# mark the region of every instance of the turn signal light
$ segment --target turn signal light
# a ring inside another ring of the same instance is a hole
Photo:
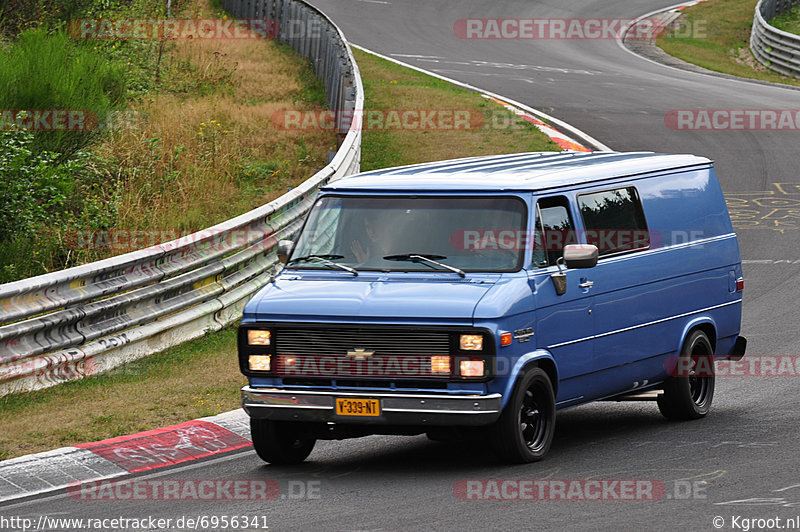
[[[431,372],[434,374],[445,374],[449,375],[451,370],[450,367],[450,356],[431,356]]]
[[[510,332],[506,332],[501,334],[501,346],[507,346],[512,344],[512,335]]]

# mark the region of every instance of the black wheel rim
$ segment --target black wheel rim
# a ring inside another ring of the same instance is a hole
[[[693,350],[691,357],[692,362],[689,377],[689,388],[692,399],[696,406],[703,407],[707,403],[711,386],[711,379],[713,379],[713,375],[709,375],[711,367],[713,369],[713,359],[709,359],[708,349],[702,344],[698,344]]]
[[[548,427],[548,416],[547,405],[541,400],[544,394],[542,388],[534,382],[525,392],[523,398],[520,410],[520,430],[524,441],[529,450],[536,452],[540,450],[546,442]]]

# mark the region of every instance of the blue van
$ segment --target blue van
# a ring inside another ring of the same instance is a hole
[[[506,460],[519,463],[540,460],[551,446],[557,411],[597,400],[655,400],[662,415],[675,421],[705,417],[714,398],[714,358],[740,359],[747,343],[740,333],[743,281],[739,247],[711,160],[695,156],[646,153],[520,153],[462,159],[373,171],[336,180],[322,189],[295,241],[282,240],[276,248],[285,268],[246,304],[238,338],[240,368],[250,383],[242,389],[242,405],[250,417],[253,442],[259,457],[270,463],[297,463],[307,458],[317,439],[341,439],[376,434],[426,434],[433,439],[478,433]]]

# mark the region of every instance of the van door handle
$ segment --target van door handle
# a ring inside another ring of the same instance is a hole
[[[581,288],[590,288],[594,285],[594,281],[588,280],[587,281],[580,283],[579,286]]]

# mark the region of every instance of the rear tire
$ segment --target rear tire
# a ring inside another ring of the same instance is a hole
[[[494,451],[506,461],[513,463],[527,463],[541,460],[547,453],[551,445],[555,428],[555,399],[552,384],[546,372],[540,368],[535,367],[526,371],[519,379],[500,418],[490,429],[490,440]]]
[[[713,349],[707,336],[702,330],[696,330],[689,335],[685,342],[677,362],[678,374],[668,377],[664,385],[664,393],[659,396],[657,401],[659,409],[663,416],[671,420],[690,420],[702,418],[709,412],[712,403],[715,387],[714,364]]]
[[[277,465],[284,464],[295,464],[303,462],[309,456],[315,445],[316,439],[302,436],[296,424],[291,422],[256,419],[251,418],[250,423],[252,440],[256,453],[263,461]]]

